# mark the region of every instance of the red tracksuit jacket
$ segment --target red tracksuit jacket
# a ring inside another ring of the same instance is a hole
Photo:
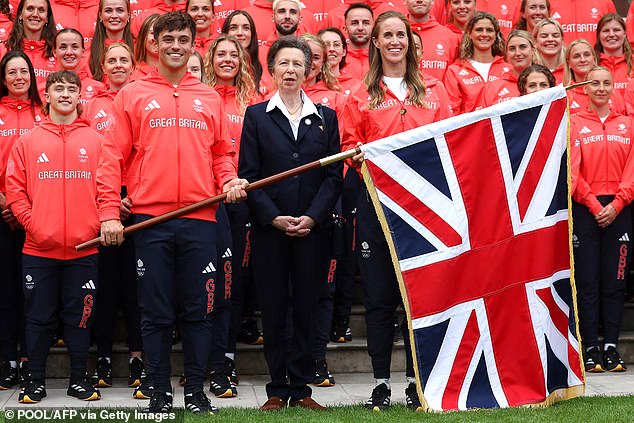
[[[99,231],[99,222],[97,210],[97,187],[95,175],[101,152],[102,137],[91,129],[85,120],[79,119],[68,125],[55,124],[46,117],[41,124],[20,138],[11,151],[6,173],[7,202],[17,219],[25,227],[26,237],[23,252],[29,255],[64,260],[78,258],[97,253],[97,248],[76,252],[75,245],[96,237]]]
[[[155,216],[200,201],[218,194],[216,186],[222,187],[227,182],[236,177],[235,153],[229,137],[222,100],[217,93],[187,72],[176,88],[160,74],[148,76],[128,85],[120,90],[113,103],[112,124],[108,126],[104,143],[104,151],[98,172],[100,221],[119,219],[121,168],[127,169],[128,196],[133,200],[133,212]],[[187,215],[186,217],[215,221],[215,208],[206,208]]]
[[[442,81],[445,75],[447,67],[453,63],[458,56],[461,39],[453,32],[447,28],[439,24],[434,18],[430,18],[429,20],[423,23],[412,23],[412,30],[417,32],[421,37],[423,45],[423,53],[419,67],[424,74],[428,74]]]
[[[620,56],[608,56],[602,53],[601,52],[600,57],[599,65],[607,68],[613,76],[614,88],[619,94],[623,96],[628,85],[629,76],[627,64],[624,55]]]
[[[586,206],[593,215],[597,214],[603,207],[596,197],[602,195],[615,195],[612,205],[618,213],[634,199],[634,163],[631,152],[631,145],[633,134],[632,120],[627,116],[611,113],[603,124],[595,111],[584,110],[571,117],[570,137],[571,143],[571,169],[573,184],[573,197],[577,202]]]
[[[564,41],[567,46],[574,40],[578,38],[584,38],[593,46],[596,40],[596,32],[597,24],[601,17],[608,13],[616,13],[616,9],[612,0],[550,0],[551,10],[551,18],[555,19],[562,25],[564,32]]]

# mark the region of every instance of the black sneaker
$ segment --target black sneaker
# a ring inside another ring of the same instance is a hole
[[[225,357],[224,364],[225,364],[224,369],[225,377],[226,375],[229,379],[229,380],[233,385],[238,386],[239,384],[239,379],[235,369],[235,361],[227,357]]]
[[[248,318],[242,322],[238,338],[239,341],[252,345],[259,345],[263,344],[263,337],[258,327],[256,320],[252,318]]]
[[[351,342],[352,338],[352,334],[349,325],[349,318],[336,316],[333,319],[332,328],[330,338],[331,341],[337,343],[342,343]]]
[[[11,388],[18,383],[18,371],[17,367],[13,368],[8,360],[4,362],[0,363],[0,390],[6,390]]]
[[[603,355],[603,359],[605,370],[612,372],[622,372],[628,370],[624,362],[615,347],[611,346],[604,351]]]
[[[19,378],[20,388],[24,388],[25,387],[28,380],[29,373],[28,362],[29,361],[21,361],[19,365]]]
[[[585,355],[585,371],[588,372],[598,373],[604,371],[603,364],[603,356],[598,346],[593,346],[586,350]]]
[[[20,391],[18,398],[18,402],[28,404],[37,403],[47,396],[44,381],[39,379],[32,379],[29,375],[25,375],[25,385]]]
[[[217,397],[222,398],[229,398],[237,396],[237,389],[231,383],[228,377],[224,373],[224,371],[214,371],[210,373],[210,386],[209,391]]]
[[[72,396],[84,401],[92,401],[101,399],[100,391],[93,386],[89,379],[86,371],[82,371],[71,375],[69,386],[67,390],[67,395]]]
[[[172,410],[173,398],[172,393],[170,392],[153,391],[150,400],[148,407],[143,411],[150,413],[167,413]]]
[[[144,365],[141,359],[134,357],[129,364],[129,370],[128,387],[136,387],[140,386],[142,381],[145,377]]]
[[[190,412],[198,414],[202,413],[215,415],[219,413],[219,409],[213,405],[209,399],[203,391],[197,391],[192,393],[186,394],[184,398],[185,408]]]
[[[316,360],[316,372],[315,377],[313,382],[316,386],[321,387],[329,387],[335,385],[335,379],[330,373],[328,369],[326,360]]]
[[[155,391],[154,390],[153,384],[149,377],[146,377],[141,380],[141,384],[134,389],[133,394],[133,398],[138,399],[151,399]]]
[[[415,411],[424,411],[418,395],[417,387],[415,383],[409,383],[407,388],[405,389],[406,401],[406,405],[408,409]]]
[[[391,391],[385,383],[381,383],[374,388],[371,396],[364,405],[367,409],[377,412],[386,410],[389,408],[390,404]]]
[[[93,374],[91,378],[91,382],[94,387],[112,387],[112,364],[106,359],[102,357],[98,360],[97,365]]]

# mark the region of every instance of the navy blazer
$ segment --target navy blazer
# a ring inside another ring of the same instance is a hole
[[[252,182],[340,152],[340,139],[336,114],[331,108],[321,107],[324,120],[317,113],[302,118],[299,125],[297,141],[295,141],[289,121],[278,107],[266,113],[267,101],[246,108],[241,139],[238,171],[239,177]],[[328,226],[332,219],[332,215],[342,184],[343,163],[341,161],[321,168],[310,171],[250,192],[246,200],[251,212],[252,221],[261,226],[269,225],[275,217],[282,215],[295,216],[307,215],[313,218],[319,226]]]

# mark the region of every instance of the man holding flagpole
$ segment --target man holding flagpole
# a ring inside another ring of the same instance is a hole
[[[246,197],[247,181],[237,178],[233,157],[235,153],[223,121],[224,112],[218,94],[188,73],[186,68],[196,32],[195,22],[190,16],[181,12],[169,12],[159,18],[154,25],[154,37],[159,53],[158,72],[122,89],[114,100],[112,124],[106,134],[104,152],[97,174],[102,243],[116,245],[123,241],[123,228],[119,219],[120,185],[127,185],[136,223],[216,195],[215,186],[223,187],[228,202],[236,202]],[[216,249],[216,207],[209,207],[142,231],[135,235],[143,343],[146,351],[148,375],[153,389],[144,391],[144,396],[151,396],[148,412],[166,412],[172,409],[172,388],[170,382],[171,334],[178,314],[183,341],[185,376],[185,408],[196,413],[217,413],[202,389],[211,335],[210,315],[213,311],[218,267]],[[127,169],[127,184],[121,181],[121,169]]]

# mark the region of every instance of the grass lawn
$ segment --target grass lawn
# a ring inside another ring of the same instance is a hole
[[[201,416],[184,413],[184,422],[237,422],[241,423],[270,422],[300,422],[304,423],[315,422],[321,423],[332,422],[402,422],[417,421],[450,423],[455,422],[466,422],[470,423],[485,422],[505,423],[510,422],[522,422],[621,423],[634,423],[634,396],[624,396],[622,397],[598,397],[578,398],[558,403],[551,407],[540,409],[525,409],[482,410],[463,412],[453,412],[441,414],[429,413],[414,413],[406,409],[404,405],[395,405],[388,412],[374,413],[366,410],[359,406],[332,407],[327,412],[315,412],[306,410],[290,409],[275,413],[263,413],[253,409],[223,408],[218,416]],[[12,420],[6,419],[5,422],[63,422],[67,421],[88,423],[90,421],[103,421],[114,422],[114,420],[90,420],[78,418],[72,420]],[[91,409],[98,413],[100,409]],[[178,410],[179,416],[184,411]],[[182,418],[175,421],[183,422]]]

